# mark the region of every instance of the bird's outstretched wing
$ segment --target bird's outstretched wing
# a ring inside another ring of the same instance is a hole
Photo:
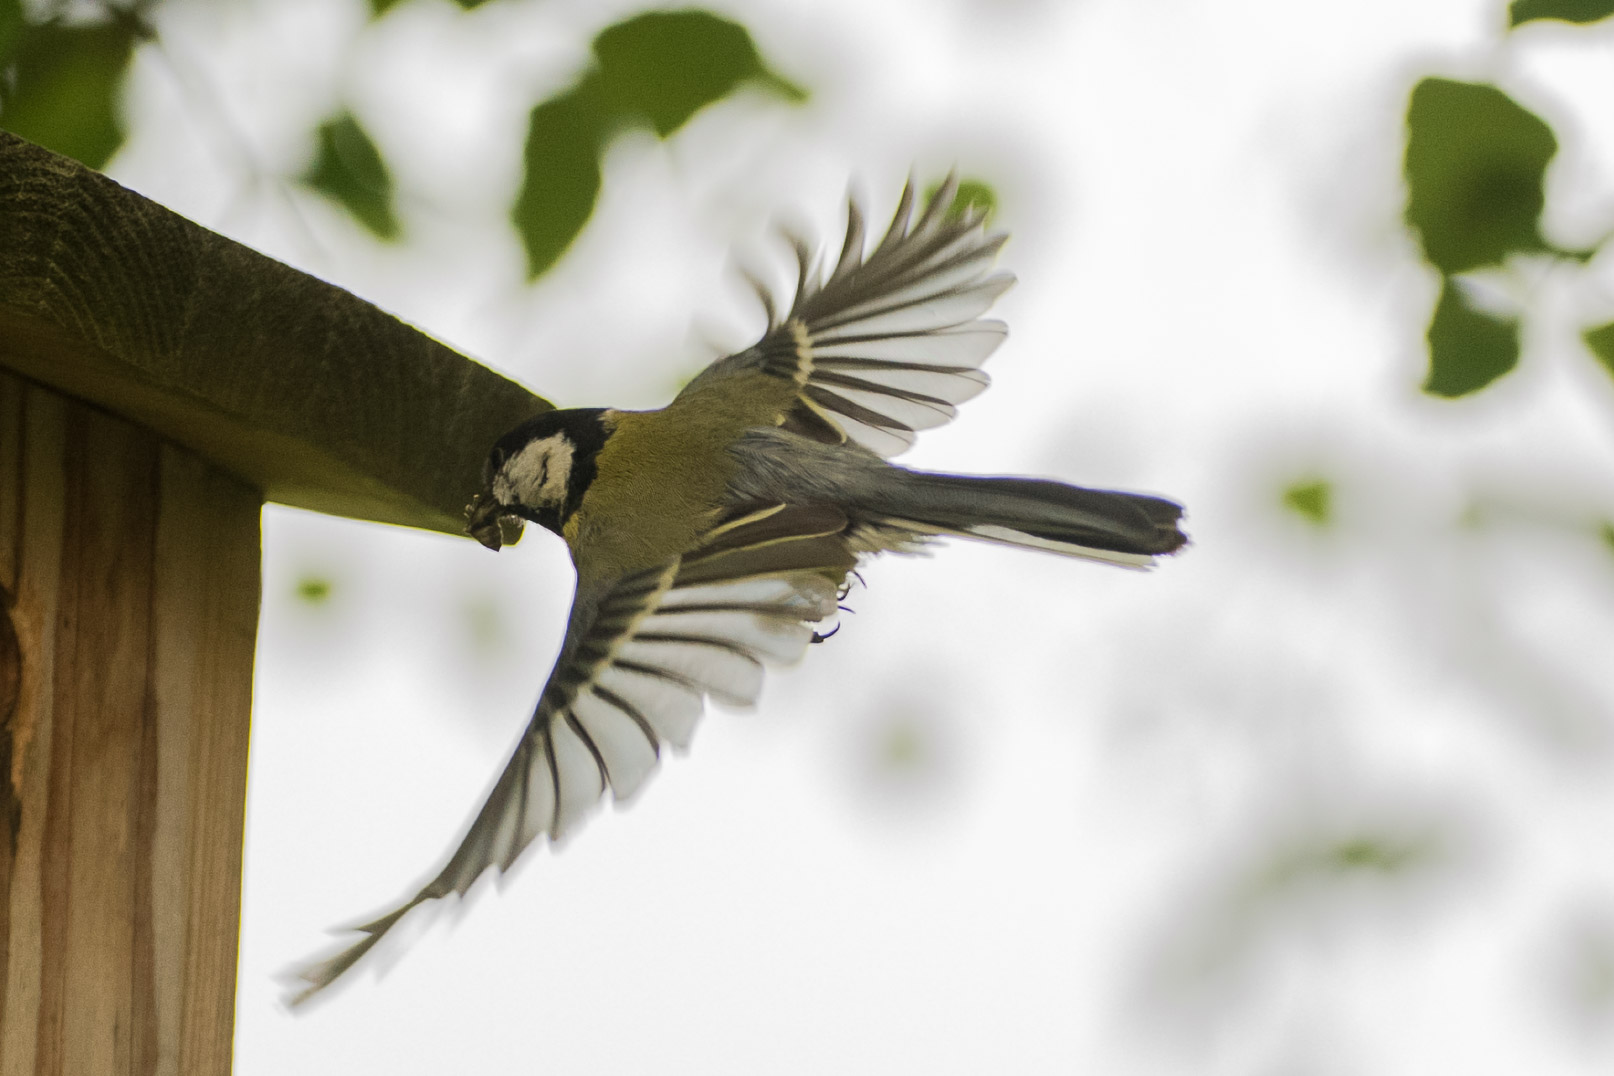
[[[990,270],[1007,235],[987,233],[982,215],[973,209],[951,214],[958,181],[951,175],[914,221],[914,188],[910,179],[888,230],[872,251],[866,252],[864,220],[855,202],[849,206],[847,232],[836,265],[824,278],[806,242],[794,240],[799,266],[798,284],[789,312],[781,319],[767,286],[753,280],[768,315],[769,329],[757,346],[712,364],[685,392],[713,379],[759,369],[799,385],[796,403],[784,425],[828,444],[850,439],[883,456],[895,456],[912,445],[916,431],[943,425],[955,416],[957,405],[984,391],[990,379],[978,368],[1007,335],[1004,323],[981,317],[1015,278]]]
[[[424,903],[466,892],[488,868],[505,872],[539,835],[555,842],[568,835],[602,800],[607,788],[616,802],[631,798],[656,766],[664,745],[686,748],[706,696],[734,705],[751,705],[760,692],[763,664],[797,661],[814,635],[812,625],[836,613],[838,589],[855,562],[843,536],[848,520],[837,508],[772,505],[748,512],[712,530],[699,548],[659,567],[624,577],[591,593],[580,584],[561,651],[528,727],[455,852],[435,877],[395,910],[354,929],[361,935],[336,953],[298,972],[299,988],[289,1000],[299,1004],[333,982],[372,949],[406,914]]]

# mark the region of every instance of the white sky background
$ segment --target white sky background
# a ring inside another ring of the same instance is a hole
[[[273,0],[225,5],[181,1],[159,8],[171,61],[141,52],[128,102],[135,136],[111,169],[119,180],[207,225],[351,289],[565,405],[656,406],[717,350],[748,344],[761,318],[730,270],[732,252],[785,269],[767,226],[783,211],[833,233],[851,177],[880,217],[912,165],[929,177],[955,164],[996,184],[1018,285],[999,305],[1012,337],[989,365],[996,386],[902,462],[1163,492],[1186,502],[1195,546],[1150,576],[974,545],[869,566],[841,635],[771,682],[756,714],[711,713],[688,757],[673,759],[627,811],[604,810],[559,854],[537,849],[497,895],[484,883],[463,915],[444,915],[378,984],[369,972],[314,1012],[287,1014],[272,975],[325,943],[325,931],[395,901],[442,857],[501,765],[549,668],[572,586],[563,548],[540,532],[495,558],[468,541],[268,509],[235,1062],[242,1076],[290,1073],[1547,1073],[1606,1072],[1614,1053],[1614,788],[1610,788],[1614,564],[1594,525],[1614,513],[1614,385],[1574,343],[1578,327],[1614,318],[1609,274],[1525,267],[1498,290],[1532,303],[1522,367],[1476,399],[1441,404],[1416,393],[1435,282],[1399,226],[1401,127],[1408,91],[1422,74],[1493,79],[1547,117],[1567,144],[1551,174],[1549,228],[1565,245],[1592,243],[1614,225],[1614,128],[1587,129],[1614,91],[1614,28],[1534,27],[1501,47],[1502,3],[1127,0],[720,5],[750,29],[773,66],[814,93],[804,109],[753,94],[708,110],[668,143],[632,134],[610,152],[600,209],[572,253],[531,289],[506,221],[529,104],[572,81],[593,34],[636,4],[502,0],[470,16],[415,0],[362,34],[363,4]],[[319,199],[250,175],[298,173],[313,152],[308,132],[341,101],[350,101],[394,163],[408,243],[383,247]],[[1285,485],[1313,475],[1335,482],[1338,525],[1320,532],[1278,506]],[[1399,870],[1321,866],[1353,841],[1403,856]],[[334,581],[323,606],[297,600],[307,575]]]

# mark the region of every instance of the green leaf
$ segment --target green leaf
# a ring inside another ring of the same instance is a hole
[[[1404,169],[1409,195],[1404,217],[1420,237],[1426,258],[1447,275],[1501,262],[1510,252],[1547,250],[1539,235],[1538,220],[1544,203],[1543,177],[1558,144],[1550,128],[1495,87],[1428,77],[1412,93],[1407,119],[1408,133]]]
[[[796,103],[806,99],[806,92],[766,68],[748,32],[742,26],[704,11],[648,12],[607,28],[596,37],[592,47],[598,61],[601,88],[610,111],[625,120],[644,117],[662,139],[679,129],[696,111],[729,95],[741,82],[755,82]]]
[[[805,100],[806,92],[767,70],[745,28],[701,10],[646,13],[606,28],[592,43],[597,63],[572,89],[535,107],[530,114],[523,183],[511,215],[525,248],[529,280],[545,272],[564,254],[591,216],[601,185],[601,158],[613,133],[626,126],[648,123],[662,139],[676,132],[699,109],[724,97],[742,82],[756,82],[793,101]]]
[[[1397,841],[1394,837],[1371,835],[1345,839],[1326,850],[1324,864],[1338,872],[1357,872],[1368,871],[1385,874],[1397,873],[1428,858],[1433,849],[1425,842]]]
[[[9,8],[0,10],[0,48],[9,48],[9,57],[0,50],[0,127],[91,167],[102,168],[126,137],[117,110],[117,93],[128,66],[139,27],[133,18],[96,25],[26,24]]]
[[[301,179],[309,187],[330,197],[379,238],[389,241],[398,237],[401,230],[393,208],[393,189],[390,175],[377,147],[354,116],[345,112],[321,125],[316,134],[318,146],[315,161]]]
[[[21,0],[0,0],[0,86],[4,86],[4,76],[13,61],[15,51],[20,43],[25,26]]]
[[[1614,551],[1614,522],[1605,521],[1600,525],[1599,532],[1599,536],[1605,545],[1612,551]]]
[[[306,576],[298,582],[295,590],[297,597],[303,602],[314,605],[322,604],[330,598],[334,586],[330,580],[316,576]]]
[[[990,218],[997,208],[997,197],[993,188],[983,181],[972,179],[961,179],[951,206],[947,209],[947,218],[956,219],[972,206],[981,210],[984,218]],[[924,202],[928,205],[940,190],[940,181],[929,185],[924,192]]]
[[[1332,519],[1331,485],[1328,481],[1319,479],[1290,485],[1282,494],[1282,504],[1319,527],[1328,525]]]
[[[1468,302],[1457,283],[1448,277],[1443,279],[1442,288],[1427,335],[1430,354],[1430,369],[1422,391],[1435,396],[1458,397],[1478,391],[1514,368],[1519,356],[1519,326],[1516,320],[1499,318],[1474,309]]]
[[[567,93],[540,104],[531,111],[525,149],[525,175],[511,215],[525,248],[529,280],[548,270],[571,245],[593,211],[601,185],[599,157],[611,126],[597,76],[591,74]]]
[[[1593,354],[1611,375],[1614,375],[1614,322],[1583,331],[1583,339]]]
[[[1551,19],[1580,24],[1586,24],[1598,21],[1614,13],[1614,0],[1514,0],[1510,7],[1510,26],[1517,26],[1527,21]]]

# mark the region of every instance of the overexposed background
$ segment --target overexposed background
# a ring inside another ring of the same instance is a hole
[[[1614,556],[1598,525],[1614,515],[1614,383],[1579,350],[1577,328],[1614,318],[1614,281],[1603,267],[1519,266],[1529,316],[1520,370],[1469,400],[1423,397],[1423,333],[1438,284],[1399,221],[1406,95],[1425,74],[1494,80],[1553,124],[1565,144],[1549,176],[1548,230],[1564,246],[1592,244],[1614,227],[1614,125],[1587,125],[1614,91],[1614,28],[1534,24],[1506,37],[1500,2],[1094,0],[734,2],[712,7],[749,28],[769,65],[813,94],[801,108],[749,91],[704,111],[668,142],[630,133],[609,152],[597,214],[569,255],[532,287],[507,219],[530,102],[570,84],[595,32],[641,8],[614,0],[499,0],[467,15],[439,0],[407,0],[371,26],[361,0],[174,0],[156,9],[164,47],[138,51],[125,102],[133,136],[109,168],[115,178],[205,224],[352,290],[564,405],[659,406],[705,361],[756,336],[762,321],[732,265],[787,265],[772,225],[782,214],[834,239],[849,182],[882,219],[911,168],[930,178],[954,166],[995,186],[1017,286],[998,306],[1012,337],[988,365],[996,385],[902,462],[1160,492],[1186,503],[1194,546],[1150,575],[965,544],[869,565],[840,635],[770,681],[757,713],[711,712],[688,756],[671,760],[629,810],[601,812],[566,848],[532,852],[499,893],[485,880],[465,908],[443,915],[378,983],[370,971],[306,1015],[286,1012],[275,976],[347,924],[409,892],[453,842],[525,722],[563,629],[572,581],[563,547],[541,532],[494,558],[472,542],[268,508],[235,1060],[238,1073],[1259,1073],[1603,1073],[1614,1059]],[[344,102],[364,121],[393,164],[406,240],[380,244],[328,203],[287,182],[311,160],[310,128]],[[1326,481],[1333,510],[1323,526],[1284,506],[1286,488]]]

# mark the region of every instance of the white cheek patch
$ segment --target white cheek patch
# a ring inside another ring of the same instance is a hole
[[[533,507],[560,506],[565,500],[574,451],[572,443],[562,433],[528,444],[508,460],[494,482],[494,495],[503,503],[519,502]]]

